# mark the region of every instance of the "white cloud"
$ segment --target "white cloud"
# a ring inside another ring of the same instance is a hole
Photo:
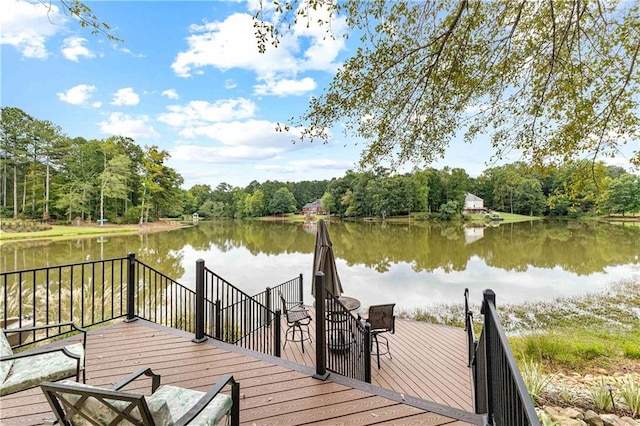
[[[247,121],[221,122],[205,126],[191,127],[187,127],[180,131],[180,136],[187,139],[192,139],[201,137],[205,137],[219,142],[225,145],[244,146],[250,146],[257,147],[269,145],[277,146],[280,152],[289,151],[295,149],[295,145],[291,141],[300,137],[300,130],[293,128],[288,133],[276,132],[276,123],[266,120],[249,120]]]
[[[96,108],[100,108],[102,106],[102,102],[97,101],[92,103],[92,107]]]
[[[86,47],[82,44],[87,41],[85,38],[79,37],[68,37],[63,42],[62,54],[68,59],[75,62],[79,62],[80,57],[92,58],[96,56]]]
[[[236,120],[250,118],[255,115],[256,107],[255,103],[247,99],[241,98],[235,99],[219,100],[212,103],[205,101],[192,101],[183,106],[177,105],[173,105],[166,107],[170,112],[159,115],[158,120],[174,127],[197,127],[216,122]]]
[[[130,49],[118,42],[114,42],[110,45],[114,50],[122,52],[126,54],[128,54],[134,57],[143,58],[145,57],[145,55],[132,52]]]
[[[65,92],[61,92],[57,93],[59,99],[70,104],[77,105],[83,105],[92,97],[93,93],[96,89],[94,85],[80,84],[69,89]]]
[[[311,78],[307,77],[300,80],[286,79],[276,80],[267,80],[264,84],[254,85],[254,93],[258,95],[274,95],[282,97],[285,96],[294,95],[298,96],[312,91],[316,89],[317,85],[315,81]]]
[[[178,161],[184,161],[225,164],[231,162],[241,162],[263,160],[273,158],[282,151],[273,147],[267,147],[259,148],[243,146],[208,147],[191,145],[180,145],[173,149],[170,154],[172,159]]]
[[[135,117],[118,112],[109,114],[108,120],[97,123],[99,126],[102,133],[130,137],[134,139],[139,138],[156,138],[160,136],[150,123],[149,117],[145,115],[140,115]]]
[[[168,98],[173,100],[177,100],[179,97],[178,93],[174,90],[176,89],[168,89],[161,92],[162,96],[166,96]]]
[[[123,88],[118,90],[114,95],[113,101],[111,103],[112,105],[123,106],[121,105],[130,106],[134,106],[138,104],[140,100],[139,96],[135,93],[131,87]]]
[[[308,173],[314,170],[320,170],[324,171],[328,169],[345,171],[349,169],[352,169],[357,166],[352,162],[331,160],[319,158],[319,159],[292,161],[279,165],[271,164],[258,164],[253,168],[257,170],[281,173],[310,174]]]
[[[293,144],[290,139],[299,137],[300,129],[292,129],[292,134],[276,132],[275,123],[265,120],[249,120],[241,122],[225,122],[194,128],[187,128],[180,132],[181,136],[187,138],[207,138],[218,144],[217,146],[202,146],[191,144],[178,145],[171,153],[173,159],[178,160],[211,163],[222,163],[226,161],[241,162],[274,159],[287,152],[308,148],[309,144]]]
[[[237,87],[238,85],[236,82],[231,79],[227,79],[224,83],[224,87],[227,89],[232,89]]]
[[[33,58],[46,58],[48,54],[46,43],[47,38],[52,36],[62,29],[67,19],[55,3],[43,2],[45,3],[10,0],[2,0],[2,12],[0,16],[0,44],[6,44],[11,45],[21,52],[24,57]]]
[[[254,71],[260,80],[266,76],[279,74],[291,76],[301,71],[318,70],[334,72],[337,67],[336,59],[340,51],[345,48],[344,39],[340,36],[346,28],[344,18],[339,18],[332,22],[332,30],[337,37],[327,36],[326,27],[319,27],[316,23],[316,17],[328,13],[325,11],[317,11],[311,17],[308,28],[306,20],[295,25],[289,30],[283,29],[278,48],[269,47],[263,54],[258,53],[253,18],[250,14],[238,13],[231,15],[221,22],[212,22],[201,25],[191,25],[190,29],[191,35],[186,39],[188,47],[186,51],[179,52],[172,65],[173,72],[182,77],[189,77],[193,72],[202,71],[203,67],[211,66],[224,71],[233,68],[240,68]],[[305,50],[300,46],[306,46]]]

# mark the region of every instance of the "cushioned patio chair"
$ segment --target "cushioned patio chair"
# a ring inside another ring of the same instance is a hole
[[[41,387],[59,423],[64,426],[77,425],[144,425],[148,426],[191,425],[216,425],[226,419],[234,426],[239,425],[239,385],[231,375],[224,376],[207,393],[168,385],[160,386],[160,376],[152,372],[149,367],[144,367],[108,389],[67,381],[55,383],[49,382],[42,383]],[[152,379],[151,396],[145,396],[141,394],[122,391],[124,387],[144,374]],[[227,385],[231,385],[231,396],[220,393]]]
[[[301,302],[287,302],[281,292],[279,295],[281,300],[283,312],[287,321],[287,329],[285,333],[285,341],[283,347],[286,347],[287,341],[296,342],[301,342],[302,350],[304,354],[304,341],[311,340],[309,325],[311,321],[311,318],[308,311]],[[296,338],[296,329],[299,330],[299,336]]]
[[[384,304],[382,305],[373,305],[369,307],[368,317],[364,318],[358,315],[360,319],[369,322],[371,329],[371,335],[372,355],[376,355],[378,370],[380,367],[380,355],[388,355],[390,359],[392,359],[388,339],[382,333],[390,332],[391,334],[395,334],[395,316],[393,313],[395,304]],[[375,342],[375,351],[373,346]]]
[[[2,330],[0,334],[0,396],[6,395],[38,386],[42,381],[56,381],[75,376],[76,381],[79,381],[81,371],[84,383],[86,381],[85,368],[86,330],[70,322],[54,324]],[[84,333],[82,342],[55,349],[45,348],[40,348],[21,353],[14,353],[6,335],[13,333],[27,333],[59,327],[69,327],[74,331]]]

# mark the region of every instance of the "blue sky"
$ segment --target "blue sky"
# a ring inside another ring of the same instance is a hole
[[[99,19],[110,24],[114,35],[125,41],[119,44],[91,34],[59,9],[60,4],[53,0],[49,11],[44,5],[12,0],[2,0],[3,11],[0,17],[2,51],[1,106],[16,106],[37,118],[50,120],[60,126],[68,136],[102,139],[112,135],[130,136],[141,146],[157,145],[172,154],[168,164],[185,177],[185,189],[197,184],[245,186],[254,180],[294,181],[324,179],[343,176],[346,170],[355,168],[363,142],[344,136],[336,126],[329,144],[301,142],[293,143],[299,133],[284,134],[275,132],[276,124],[303,113],[310,97],[320,95],[341,63],[357,49],[357,38],[327,37],[324,29],[298,25],[285,32],[279,49],[269,49],[266,54],[258,54],[252,18],[256,1],[232,1],[114,1],[88,2]],[[444,160],[432,165],[437,168],[462,167],[473,177],[489,166],[492,151],[486,142],[478,141],[470,145],[454,141]],[[337,35],[347,31],[343,21],[339,19],[331,26]]]

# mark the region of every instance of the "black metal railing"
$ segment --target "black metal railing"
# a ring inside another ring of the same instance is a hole
[[[484,290],[483,295],[482,312],[484,319],[483,328],[479,339],[476,343],[475,338],[467,338],[474,348],[473,355],[470,350],[470,362],[472,369],[474,396],[474,407],[477,414],[485,414],[485,424],[495,426],[540,426],[533,403],[522,378],[498,315],[495,304],[495,293],[491,290]],[[469,320],[468,293],[465,289],[465,305],[467,334],[473,328],[472,320]]]
[[[327,377],[326,369],[344,376],[371,383],[371,334],[369,324],[362,322],[356,317],[333,295],[325,289],[322,282],[324,275],[320,272],[315,275],[316,337],[316,377],[323,379]]]
[[[468,367],[472,367],[474,357],[476,352],[477,344],[477,340],[475,336],[473,313],[470,308],[469,301],[469,291],[467,287],[464,292],[464,300],[465,322],[465,330],[467,338],[468,358]]]
[[[193,333],[195,332],[195,316],[196,296],[195,292],[155,269],[139,261],[133,263],[135,281],[136,285],[132,287],[133,293],[131,300],[135,302],[135,310],[130,310],[131,313],[140,318],[169,327]],[[129,254],[130,260],[134,259],[134,254]]]
[[[266,291],[255,297],[251,297],[206,268],[203,260],[196,263],[196,291],[192,290],[136,258],[132,252],[127,257],[0,273],[0,313],[1,327],[14,328],[65,322],[73,322],[82,327],[88,327],[124,317],[129,321],[139,318],[195,334],[194,341],[201,342],[208,336],[267,354],[280,356],[281,328],[271,326],[280,323],[280,310],[267,307],[276,305],[271,294],[276,291],[302,299],[302,275]],[[62,329],[54,328],[39,332],[15,333],[19,340],[13,347],[19,347],[63,334]]]
[[[128,302],[127,284],[129,280],[129,259],[125,257],[57,266],[46,267],[0,273],[0,316],[2,327],[17,328],[66,322],[73,322],[82,327],[92,326],[125,316],[127,312]],[[60,329],[54,328],[39,332],[19,333],[17,347],[32,343],[66,333]]]
[[[263,291],[251,297],[273,311],[274,311],[280,308],[280,303],[279,294],[282,294],[287,301],[294,301],[303,303],[303,277],[301,273],[299,276],[273,287],[268,287]]]
[[[198,293],[199,281],[202,281],[204,296],[204,308],[202,314],[204,318],[204,335],[249,349],[276,356],[280,356],[280,310],[272,310],[249,295],[231,284],[226,280],[204,266],[204,261],[198,261],[202,263],[197,268],[196,291]],[[202,338],[196,330],[196,339]]]

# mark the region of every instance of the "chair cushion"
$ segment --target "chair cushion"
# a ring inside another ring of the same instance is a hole
[[[38,355],[28,356],[23,358],[19,358],[14,360],[8,375],[0,386],[0,396],[37,386],[44,381],[55,381],[70,377],[77,374],[77,360],[66,356],[63,352],[59,351]],[[82,343],[66,346],[69,351],[82,357],[80,363],[81,369],[83,369],[84,361],[84,351]]]
[[[0,335],[0,356],[9,356],[14,354],[9,343],[3,331]],[[10,369],[13,364],[13,360],[6,361],[0,361],[0,383],[3,383],[8,374]]]
[[[80,411],[98,424],[101,425],[109,425],[118,416],[118,412],[127,409],[131,402],[115,399],[105,399],[104,401],[112,406],[115,410],[106,405],[100,400],[93,397],[88,397],[82,404]],[[170,418],[169,409],[164,401],[151,403],[147,400],[147,404],[155,422],[155,415],[159,418]],[[90,392],[93,389],[106,389],[67,380],[61,382],[62,384],[71,385],[75,388],[85,389]],[[86,425],[88,421],[77,413],[68,419],[71,425],[77,426]],[[63,398],[75,405],[82,395],[62,392]],[[141,422],[141,415],[137,406],[128,414],[135,419]],[[129,420],[122,420],[117,425],[127,426],[134,425]]]
[[[156,425],[170,426],[181,417],[188,412],[205,393],[198,391],[167,385],[163,385],[151,396],[146,399],[153,416]],[[188,424],[191,426],[207,426],[216,425],[230,412],[232,405],[232,400],[229,395],[219,394],[207,405],[193,421]],[[152,407],[162,406],[163,402],[169,407],[170,417],[163,417],[164,412],[154,412]]]

